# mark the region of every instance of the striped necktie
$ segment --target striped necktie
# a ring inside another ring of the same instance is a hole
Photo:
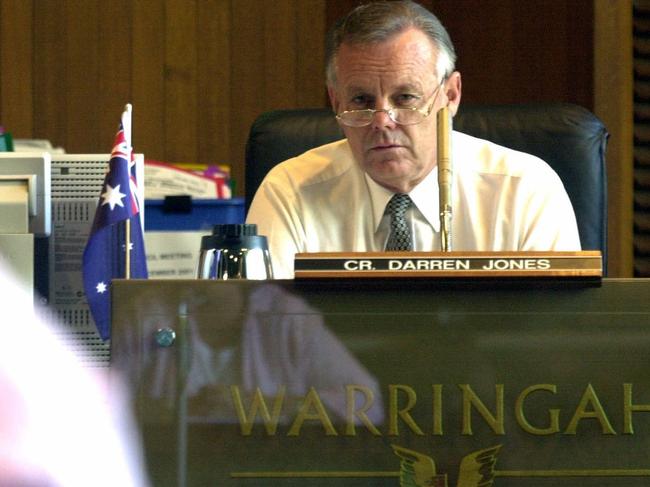
[[[405,217],[407,209],[411,206],[412,202],[408,194],[397,193],[393,196],[386,207],[386,212],[391,216],[390,227],[390,233],[386,247],[386,251],[409,251],[413,249],[412,237],[409,225]]]

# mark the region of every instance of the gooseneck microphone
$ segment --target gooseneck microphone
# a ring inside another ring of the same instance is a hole
[[[437,160],[439,193],[440,229],[441,249],[444,253],[452,250],[452,236],[451,232],[452,216],[452,188],[453,170],[451,156],[451,139],[452,121],[451,114],[448,107],[443,107],[437,113]]]

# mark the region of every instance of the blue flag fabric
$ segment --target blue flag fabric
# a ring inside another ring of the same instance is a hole
[[[126,222],[130,220],[130,278],[147,278],[146,257],[136,189],[135,166],[130,141],[127,140],[121,123],[111,155],[108,172],[105,177],[89,238],[83,254],[83,273],[84,289],[89,306],[99,334],[104,341],[110,339],[111,307],[111,294],[110,287],[112,279],[126,277]]]

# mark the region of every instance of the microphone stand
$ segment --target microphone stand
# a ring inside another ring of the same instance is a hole
[[[439,194],[440,228],[441,250],[449,253],[452,249],[452,235],[451,231],[452,217],[452,184],[453,174],[451,156],[451,141],[452,119],[448,107],[443,107],[437,113],[437,159]]]

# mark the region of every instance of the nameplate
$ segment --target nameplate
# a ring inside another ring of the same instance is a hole
[[[578,252],[346,252],[302,253],[296,254],[294,264],[295,278],[404,278],[435,277],[446,278],[563,277],[602,278],[602,259],[600,251],[580,251]]]

